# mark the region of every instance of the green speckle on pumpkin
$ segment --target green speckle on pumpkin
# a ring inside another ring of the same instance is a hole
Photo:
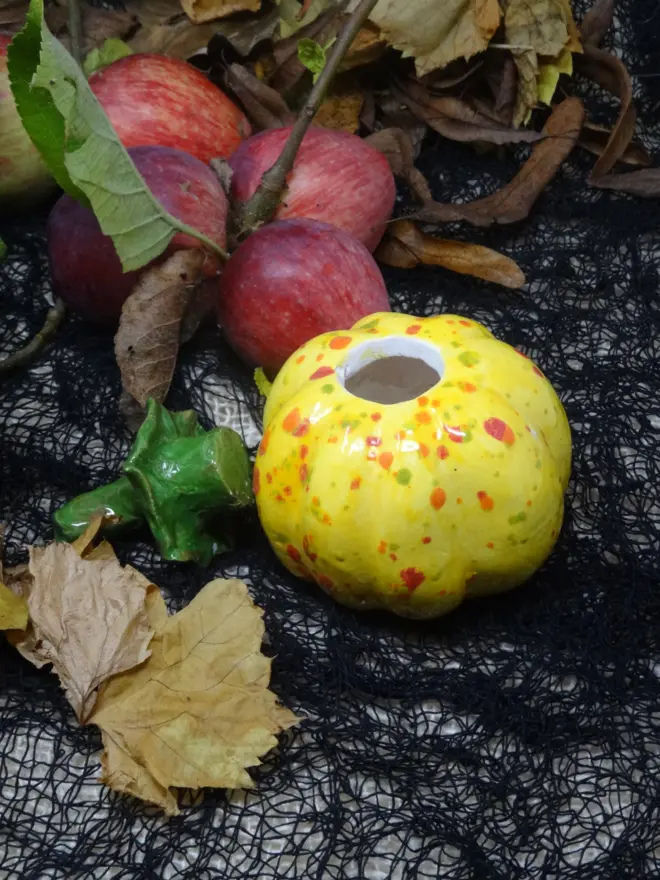
[[[321,391],[326,394],[329,394],[334,392],[334,386],[331,384],[327,384],[323,386],[322,385]]]
[[[523,522],[527,517],[525,511],[521,511],[514,515],[510,516],[508,520],[509,524],[514,525],[520,522]]]
[[[412,474],[410,470],[406,468],[402,468],[397,472],[396,477],[397,482],[401,485],[408,485],[412,478]]]
[[[362,422],[358,419],[352,419],[354,420],[346,419],[341,420],[341,427],[345,429],[347,428],[354,429],[358,427]]]
[[[374,319],[364,324],[360,324],[356,329],[361,330],[368,330],[376,328],[378,326],[380,319]]]
[[[459,355],[458,359],[461,363],[467,367],[472,367],[479,363],[480,359],[479,355],[473,351],[467,351]]]
[[[461,343],[460,343],[456,341],[452,341],[451,344],[452,347],[456,348],[460,348],[462,347]]]
[[[391,551],[395,552],[400,549],[400,545],[397,543],[391,543],[390,542],[389,547]]]

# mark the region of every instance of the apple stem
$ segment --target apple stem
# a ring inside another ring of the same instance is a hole
[[[344,57],[365,21],[379,0],[360,0],[339,34],[328,55],[326,63],[297,118],[278,158],[272,167],[265,172],[255,193],[246,201],[236,205],[235,228],[235,239],[240,242],[262,225],[270,220],[278,206],[286,186],[286,179],[294,164],[297,153],[306,132],[315,116]]]
[[[65,315],[65,307],[61,299],[56,299],[53,307],[49,309],[46,319],[42,328],[24,347],[0,361],[0,374],[5,374],[21,366],[28,364],[48,343],[55,335]]]

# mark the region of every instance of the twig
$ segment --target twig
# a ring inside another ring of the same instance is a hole
[[[0,360],[0,375],[5,374],[21,366],[28,364],[48,343],[55,335],[65,315],[65,307],[61,300],[57,299],[54,306],[49,309],[44,325],[38,333],[21,349],[4,359]]]
[[[68,0],[68,27],[70,40],[71,54],[78,64],[82,64],[83,46],[83,31],[81,10],[79,0]]]
[[[317,112],[324,98],[328,88],[346,53],[352,44],[362,25],[376,4],[378,0],[362,0],[353,11],[330,51],[325,65],[299,114],[279,157],[273,166],[264,173],[256,191],[250,199],[238,205],[235,223],[235,236],[238,241],[242,240],[271,218],[279,204],[286,185],[286,179],[293,166],[297,153],[305,134]]]

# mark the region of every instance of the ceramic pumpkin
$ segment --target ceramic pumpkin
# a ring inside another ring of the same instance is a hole
[[[287,361],[274,382],[264,413],[265,430],[254,468],[254,486],[261,522],[279,559],[294,575],[313,580],[340,602],[358,609],[387,609],[406,618],[431,618],[447,613],[467,597],[499,593],[521,584],[545,561],[555,542],[563,519],[563,500],[571,465],[570,432],[565,412],[550,383],[531,361],[472,320],[449,314],[425,319],[384,312],[362,319],[349,331],[323,334],[304,345]]]

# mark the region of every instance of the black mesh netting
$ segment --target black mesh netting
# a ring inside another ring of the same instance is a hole
[[[519,261],[530,283],[516,294],[440,270],[386,272],[394,307],[422,316],[445,309],[472,316],[536,359],[560,391],[572,425],[575,459],[564,530],[552,559],[531,584],[503,598],[473,603],[437,622],[415,626],[387,616],[353,614],[282,571],[253,520],[243,523],[235,552],[219,558],[208,571],[162,563],[147,541],[119,544],[120,552],[165,589],[174,609],[183,606],[212,575],[240,575],[265,611],[275,690],[285,704],[308,717],[255,772],[252,792],[204,791],[173,821],[98,784],[100,740],[93,729],[79,727],[52,674],[34,669],[4,643],[0,647],[0,877],[43,878],[388,878],[619,880],[660,876],[660,506],[657,493],[660,476],[660,247],[658,202],[635,201],[588,189],[584,182],[591,160],[576,151],[523,224],[485,233],[459,227],[455,234],[502,249]],[[20,560],[27,542],[51,539],[51,513],[63,500],[115,476],[130,442],[117,411],[119,383],[110,339],[70,317],[44,358],[0,384],[0,515],[7,523],[8,562]],[[249,372],[227,350],[216,332],[208,331],[185,349],[170,402],[173,408],[194,407],[208,424],[232,424],[253,449],[259,438],[259,405]],[[48,288],[42,218],[0,223],[11,257],[0,269],[3,352],[38,329]],[[617,45],[635,75],[641,134],[651,149],[660,147],[660,6],[641,0],[617,3]],[[419,161],[440,200],[461,200],[512,177],[517,160],[475,155],[466,146],[430,139]],[[585,90],[590,109],[609,119],[615,108]]]

